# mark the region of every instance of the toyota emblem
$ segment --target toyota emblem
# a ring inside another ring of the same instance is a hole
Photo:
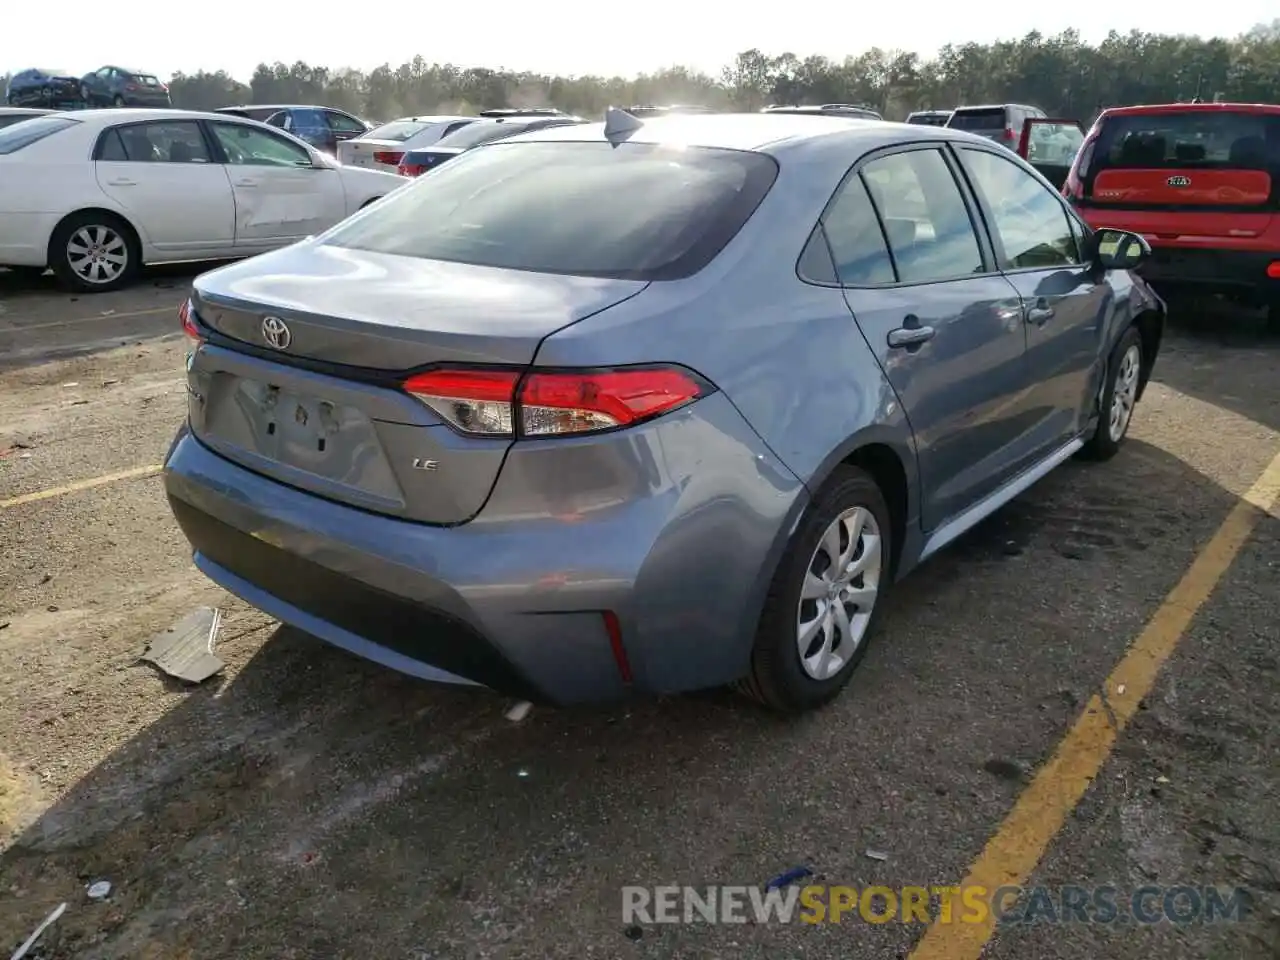
[[[1188,187],[1191,183],[1190,178],[1183,176],[1170,176],[1166,182],[1169,187]]]
[[[291,332],[283,320],[275,316],[266,316],[262,322],[262,334],[264,339],[269,346],[277,350],[287,349],[291,341]]]

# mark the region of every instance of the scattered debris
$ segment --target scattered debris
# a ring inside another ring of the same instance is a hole
[[[633,924],[625,928],[624,934],[629,940],[638,941],[643,938],[643,929],[638,925]]]
[[[119,379],[106,379],[102,381],[102,385],[104,388],[120,383]]]
[[[1116,691],[1118,695],[1123,695],[1126,690],[1126,684],[1119,684]]]
[[[19,459],[28,460],[32,458],[32,454],[28,452],[23,452],[25,453],[20,454]]]
[[[517,776],[520,778],[529,778],[529,771],[524,768],[520,768],[517,772]]]
[[[1162,775],[1155,778],[1155,782],[1159,784],[1167,784],[1171,782],[1169,778]]]
[[[879,861],[887,861],[889,857],[888,853],[884,851],[873,849],[868,849],[863,852],[867,858]]]
[[[107,310],[101,311],[100,316],[110,316],[117,312],[113,309],[109,309]]]
[[[29,937],[11,956],[10,960],[22,960],[46,929],[54,923],[63,913],[67,907],[67,903],[63,902],[48,915],[45,919],[33,932]]]
[[[47,612],[51,612],[51,613],[60,611],[58,605],[48,605],[46,608]]]
[[[989,759],[984,763],[983,768],[986,772],[1006,780],[1025,780],[1029,774],[1029,768],[1023,761],[994,757]]]
[[[97,901],[105,899],[110,895],[112,888],[111,882],[104,880],[100,880],[90,884],[87,888],[87,895],[89,899]]]
[[[48,584],[53,578],[52,574],[46,573],[42,575],[40,581],[40,585]]]
[[[80,386],[79,382],[74,381],[68,382],[62,385],[64,389],[69,388],[75,388]]]
[[[505,714],[506,719],[517,723],[523,720],[529,713],[532,707],[532,703],[528,701],[520,701],[510,708]]]
[[[77,399],[70,402],[70,405],[87,405],[90,401],[86,399]]]
[[[147,649],[140,659],[153,664],[167,674],[192,684],[200,684],[220,671],[226,665],[212,652],[221,622],[221,610],[209,607],[200,607],[149,641]]]
[[[776,889],[780,889],[788,886],[800,880],[813,875],[813,871],[803,865],[790,870],[785,873],[774,878],[767,883],[765,887],[766,891]]]
[[[30,445],[21,441],[13,441],[6,447],[0,449],[0,458],[6,458],[16,452],[30,449]],[[29,457],[29,454],[25,456]]]
[[[0,630],[7,629],[10,625],[10,621],[4,620],[6,621],[0,621]]]

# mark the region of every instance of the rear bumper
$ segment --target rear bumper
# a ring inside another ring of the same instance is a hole
[[[1260,303],[1270,303],[1280,299],[1280,278],[1267,277],[1268,265],[1280,261],[1280,250],[1272,253],[1264,252],[1165,247],[1152,244],[1153,257],[1138,270],[1142,277],[1156,287],[1191,288],[1212,292],[1232,293],[1245,296]]]
[[[481,516],[460,527],[433,527],[365,512],[296,490],[230,463],[182,430],[165,461],[165,485],[175,516],[194,549],[196,565],[212,580],[278,619],[392,669],[434,680],[478,683],[521,698],[563,704],[614,699],[630,692],[667,693],[719,685],[744,674],[763,596],[795,516],[804,505],[804,488],[768,451],[725,398],[717,393],[685,411],[609,440],[628,448],[634,476],[607,481],[623,495],[568,515],[555,507],[575,462],[539,444],[516,444]],[[602,611],[616,614],[632,682],[625,682]]]

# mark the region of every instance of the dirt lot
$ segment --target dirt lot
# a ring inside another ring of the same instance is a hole
[[[921,924],[624,925],[620,890],[626,884],[757,884],[803,863],[827,884],[957,884],[1112,670],[1245,493],[1280,452],[1280,345],[1237,316],[1191,316],[1172,332],[1125,451],[1103,467],[1071,463],[926,566],[897,591],[882,634],[844,698],[818,715],[784,723],[722,692],[569,712],[538,709],[516,724],[493,694],[428,686],[366,664],[268,620],[204,581],[194,570],[153,472],[56,493],[59,488],[158,464],[185,408],[175,310],[190,276],[171,271],[119,295],[77,298],[0,279],[0,952],[17,946],[59,902],[69,906],[29,956],[44,958],[313,958],[592,957],[907,958],[922,934]],[[1023,926],[1001,928],[985,955],[997,958],[1274,958],[1280,956],[1279,625],[1280,519],[1251,516],[1245,543],[1194,618],[1125,732],[1032,873],[1034,884],[1246,886],[1253,897],[1245,920],[1215,924]],[[199,604],[221,605],[223,675],[186,689],[137,659],[148,638]],[[89,902],[84,885],[102,878],[114,884],[109,900]],[[978,956],[952,946],[935,956]]]

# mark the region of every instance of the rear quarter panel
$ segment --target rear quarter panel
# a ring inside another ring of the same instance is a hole
[[[808,143],[803,154],[780,152],[780,172],[773,188],[740,233],[705,270],[687,280],[653,283],[639,296],[550,336],[539,349],[537,364],[600,365],[667,361],[682,363],[710,378],[727,396],[774,453],[813,492],[840,460],[863,442],[887,443],[897,455],[914,491],[915,457],[911,432],[893,392],[861,334],[839,289],[809,285],[798,278],[795,265],[814,225],[844,172],[860,157],[842,137]]]

